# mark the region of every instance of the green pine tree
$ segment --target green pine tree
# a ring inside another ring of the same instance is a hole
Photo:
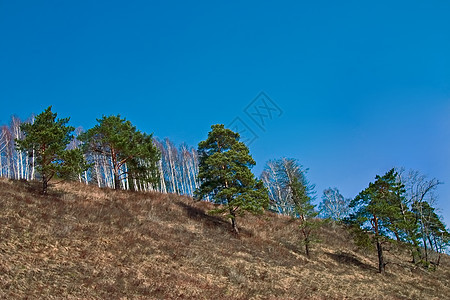
[[[157,184],[158,180],[158,172],[157,163],[160,158],[160,152],[153,143],[152,134],[146,134],[139,131],[128,121],[118,116],[104,116],[100,119],[97,119],[98,124],[79,136],[78,139],[84,143],[85,151],[90,152],[99,153],[108,157],[111,159],[114,178],[114,183],[115,189],[120,189],[120,182],[126,178],[139,180],[148,183]],[[127,168],[124,167],[126,163]]]
[[[199,155],[199,178],[201,185],[196,192],[196,197],[201,199],[207,197],[213,200],[217,204],[223,205],[220,209],[215,210],[216,213],[222,213],[226,212],[231,220],[233,229],[235,233],[239,233],[236,219],[237,214],[242,214],[246,211],[254,213],[261,213],[267,208],[269,201],[267,192],[261,180],[257,180],[252,173],[251,169],[255,164],[255,162],[249,153],[248,147],[243,143],[239,141],[240,135],[231,130],[224,128],[224,124],[212,125],[207,139],[199,143],[198,151]]]
[[[370,183],[368,188],[362,191],[350,202],[350,207],[356,211],[349,217],[348,221],[362,230],[372,234],[377,248],[378,260],[378,268],[380,273],[384,273],[386,264],[383,255],[383,245],[388,239],[390,234],[397,235],[402,230],[401,223],[403,219],[400,207],[404,191],[404,187],[398,180],[398,174],[393,168],[381,177],[377,175],[374,183]]]
[[[82,152],[78,149],[74,149],[68,150],[67,147],[73,138],[72,134],[74,127],[65,125],[69,122],[69,118],[60,119],[56,119],[57,114],[52,112],[50,107],[36,117],[33,123],[24,123],[20,127],[24,135],[24,139],[15,141],[18,150],[30,153],[34,152],[37,172],[40,174],[42,181],[42,193],[46,194],[49,182],[55,175],[64,179],[70,179],[75,175],[85,171],[88,167],[84,160]]]

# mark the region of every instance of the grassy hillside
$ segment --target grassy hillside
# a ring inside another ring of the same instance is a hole
[[[409,263],[409,255],[393,248],[386,255],[389,262],[385,277],[377,273],[375,252],[362,252],[355,247],[346,231],[338,227],[327,226],[319,233],[322,243],[314,246],[312,259],[306,259],[299,243],[299,234],[296,223],[290,219],[269,213],[259,217],[251,216],[239,219],[241,234],[238,238],[232,233],[228,222],[222,218],[205,214],[213,205],[203,202],[195,202],[190,198],[163,194],[116,191],[73,183],[58,184],[46,197],[39,195],[34,184],[0,179],[0,298],[108,298],[174,299],[179,298],[220,299],[447,299],[450,294],[450,258],[444,257],[438,270],[434,272],[426,271]]]

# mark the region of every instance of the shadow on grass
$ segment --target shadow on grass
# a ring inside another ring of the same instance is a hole
[[[349,265],[353,265],[365,270],[375,270],[376,272],[376,268],[360,261],[358,258],[351,254],[343,252],[338,252],[340,253],[324,253],[328,256],[340,264]]]
[[[42,195],[42,182],[41,182],[37,180],[30,180],[28,181],[24,179],[7,179],[10,181],[14,183],[15,187],[21,190],[25,191],[34,195]]]
[[[219,217],[210,215],[206,213],[201,209],[194,207],[180,201],[176,201],[175,204],[183,208],[189,218],[194,220],[203,222],[205,225],[213,227],[222,226],[226,226],[230,224]]]
[[[296,243],[294,243],[286,241],[280,241],[279,243],[285,248],[290,251],[295,252],[293,253],[304,255],[304,248],[300,247],[298,242]]]
[[[42,181],[36,179],[32,180],[20,179],[8,179],[13,182],[14,182],[15,186],[34,195],[40,195],[40,196],[44,195],[42,192],[43,187],[42,186]],[[48,192],[47,196],[59,197],[64,194],[62,191],[58,191],[55,187],[56,186],[53,182],[49,182],[48,185]]]
[[[245,228],[239,227],[239,223],[238,225],[240,234],[236,235],[231,227],[231,223],[218,216],[208,214],[203,210],[199,208],[194,207],[188,204],[184,203],[180,201],[176,201],[175,204],[183,208],[186,213],[188,218],[201,222],[205,225],[209,227],[221,227],[226,230],[235,237],[239,238],[242,236],[250,237],[253,236],[253,233]]]

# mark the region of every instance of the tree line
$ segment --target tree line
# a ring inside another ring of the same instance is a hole
[[[46,194],[50,180],[77,180],[83,183],[118,189],[182,194],[216,203],[216,207],[211,213],[225,214],[230,220],[233,232],[239,233],[238,218],[248,212],[259,214],[267,210],[297,219],[301,243],[304,247],[306,255],[310,257],[311,245],[318,241],[316,237],[317,229],[326,222],[347,226],[351,231],[357,244],[362,247],[377,249],[379,272],[384,273],[386,264],[383,254],[388,244],[404,245],[410,250],[412,261],[427,267],[439,265],[441,255],[450,244],[450,235],[436,209],[436,189],[442,183],[434,178],[430,179],[416,171],[406,171],[402,169],[392,169],[373,181],[353,199],[344,198],[337,188],[328,188],[323,191],[321,202],[317,207],[313,203],[316,199],[315,187],[306,177],[308,170],[295,159],[283,158],[268,161],[259,179],[250,170],[255,164],[248,148],[240,139],[239,134],[219,124],[211,126],[207,139],[199,143],[197,150],[184,144],[177,148],[169,139],[159,140],[148,134],[140,131],[129,121],[119,115],[105,116],[98,119],[95,126],[85,131],[68,125],[69,118],[59,119],[49,106],[44,112],[23,122],[18,117],[12,117],[9,126],[2,126],[0,136],[0,176],[17,179],[42,181],[42,193]]]
[[[118,116],[102,117],[94,128],[85,132],[80,127],[75,129],[67,125],[68,119],[62,119],[63,123],[58,123],[57,116],[50,108],[40,114],[40,118],[36,124],[36,116],[32,116],[24,121],[13,115],[9,124],[0,127],[0,177],[15,179],[33,180],[42,179],[42,172],[38,172],[39,164],[35,161],[38,157],[37,149],[32,146],[38,141],[32,141],[27,145],[22,145],[26,135],[34,134],[28,129],[32,123],[36,128],[42,124],[46,128],[38,129],[44,136],[52,133],[50,128],[63,126],[69,130],[57,144],[64,145],[65,148],[60,150],[79,150],[83,156],[88,168],[84,168],[76,174],[70,174],[54,173],[58,177],[64,176],[88,184],[94,184],[100,187],[104,187],[148,191],[157,191],[165,193],[175,193],[192,196],[199,183],[197,178],[198,170],[198,157],[196,149],[183,144],[178,147],[169,139],[159,140],[151,135],[145,136],[141,133],[127,120]],[[132,153],[128,146],[145,144],[146,142],[151,151],[145,153],[145,149],[133,149],[141,152],[147,162],[130,158],[137,153]],[[145,174],[143,167],[145,163],[149,164]],[[132,136],[144,139],[131,141]],[[119,140],[121,135],[124,140]],[[156,160],[156,164],[150,162]],[[87,143],[89,139],[89,148]]]

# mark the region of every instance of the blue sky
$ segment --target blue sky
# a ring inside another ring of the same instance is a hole
[[[450,22],[448,1],[276,1],[220,1],[12,1],[0,0],[0,124],[8,123],[11,113],[26,118],[31,113],[38,113],[51,104],[61,117],[70,116],[72,125],[90,128],[102,114],[120,114],[133,122],[140,129],[162,138],[168,137],[178,143],[185,142],[194,146],[206,136],[211,124],[228,123],[238,117],[259,136],[249,147],[258,165],[253,170],[259,175],[266,160],[284,156],[296,158],[309,169],[309,179],[317,185],[318,195],[327,187],[338,187],[346,197],[353,197],[378,175],[395,166],[412,168],[446,183],[439,188],[439,208],[450,225]],[[282,111],[260,128],[243,111],[262,90]]]

